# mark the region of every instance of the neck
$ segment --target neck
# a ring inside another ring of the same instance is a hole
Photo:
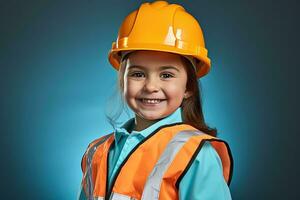
[[[153,120],[149,120],[145,119],[142,118],[137,115],[135,117],[135,124],[133,130],[137,131],[141,131],[147,128],[153,124],[160,120],[160,119]]]

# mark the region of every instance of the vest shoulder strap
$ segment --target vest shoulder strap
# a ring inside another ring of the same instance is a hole
[[[108,139],[108,137],[109,137],[114,133],[109,133],[111,134],[104,135],[99,138],[96,139],[89,143],[85,151],[85,152],[82,157],[81,162],[81,167],[83,174],[85,171],[86,167],[86,163],[88,152],[90,152],[92,148],[94,148],[98,146]],[[94,153],[89,153],[92,154]],[[90,156],[92,156],[91,154]]]

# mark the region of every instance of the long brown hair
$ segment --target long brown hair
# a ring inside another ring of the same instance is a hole
[[[217,136],[217,128],[210,128],[205,122],[202,109],[202,98],[200,94],[201,84],[197,77],[193,66],[191,62],[185,57],[181,56],[182,61],[183,63],[188,77],[187,82],[187,91],[191,91],[192,95],[188,98],[183,100],[181,105],[182,109],[182,114],[183,122],[192,126],[205,133],[213,136]],[[118,90],[120,91],[121,97],[124,90],[124,76],[127,60],[130,53],[127,53],[122,59],[118,73]],[[109,116],[112,114],[106,115],[106,116],[111,125],[114,126],[114,123],[117,123],[116,120],[122,112],[118,111],[114,117]],[[123,104],[121,109],[124,109],[124,104]],[[124,100],[122,99],[122,104]]]
[[[193,126],[199,130],[200,130],[210,135],[215,136],[217,135],[217,129],[215,128],[210,128],[205,122],[203,113],[202,108],[202,97],[200,92],[201,88],[201,84],[200,79],[198,83],[198,79],[195,72],[194,67],[190,61],[186,58],[182,56],[181,57],[183,64],[184,62],[185,69],[187,73],[188,78],[187,81],[187,91],[189,91],[193,94],[188,98],[183,100],[182,104],[180,105],[182,106],[183,122]]]

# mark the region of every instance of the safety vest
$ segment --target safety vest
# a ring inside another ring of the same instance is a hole
[[[204,133],[189,125],[182,123],[176,123],[162,126],[142,140],[139,144],[136,145],[124,160],[117,171],[112,181],[111,188],[108,188],[108,166],[108,157],[109,149],[114,143],[114,134],[112,133],[91,142],[82,159],[81,167],[84,174],[82,181],[82,187],[88,200],[157,200],[173,200],[178,199],[178,193],[179,183],[193,162],[205,141],[209,141],[215,149],[221,159],[223,168],[223,176],[229,186],[232,174],[233,162],[230,150],[228,144],[224,141]]]

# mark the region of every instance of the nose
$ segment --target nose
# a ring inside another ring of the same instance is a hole
[[[145,91],[150,92],[155,92],[159,91],[159,80],[156,80],[155,77],[148,77],[145,82],[144,89]]]

